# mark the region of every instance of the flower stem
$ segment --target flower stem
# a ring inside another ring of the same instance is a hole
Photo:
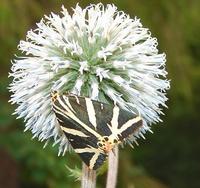
[[[118,154],[119,156],[118,151],[119,153],[117,145],[114,149],[114,152],[111,151],[109,154],[108,161],[108,168],[107,179],[106,188],[115,188],[116,186],[117,181],[118,165]]]
[[[81,188],[95,188],[96,186],[96,171],[94,170],[89,169],[83,162],[82,169],[82,175]]]

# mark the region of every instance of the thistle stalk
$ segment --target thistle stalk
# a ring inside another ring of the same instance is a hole
[[[119,151],[117,146],[113,149],[114,151],[109,152],[108,163],[108,168],[107,179],[106,188],[115,188],[117,183],[118,166],[119,155]]]
[[[89,169],[83,162],[82,167],[82,177],[81,184],[81,188],[95,188],[96,186],[96,171],[94,170]]]

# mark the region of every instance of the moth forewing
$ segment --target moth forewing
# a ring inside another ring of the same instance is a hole
[[[120,135],[120,139],[122,142],[124,138],[125,139],[132,135],[136,133],[142,125],[142,118],[139,116],[137,116],[129,120],[121,126],[118,130],[118,135]]]

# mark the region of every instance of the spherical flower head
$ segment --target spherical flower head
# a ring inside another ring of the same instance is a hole
[[[63,6],[61,15],[52,13],[39,22],[36,29],[28,31],[27,36],[25,41],[20,41],[19,48],[25,55],[18,57],[13,61],[11,76],[13,77],[13,81],[10,85],[10,91],[13,93],[11,97],[11,102],[17,104],[16,115],[17,113],[19,118],[24,118],[26,125],[25,131],[30,129],[35,137],[42,141],[53,137],[55,142],[60,144],[59,153],[64,153],[69,147],[68,141],[61,129],[52,110],[51,96],[51,92],[55,90],[61,93],[67,92],[82,96],[90,97],[91,99],[106,103],[114,103],[127,110],[135,112],[137,110],[143,118],[143,127],[139,129],[137,133],[130,138],[128,142],[134,141],[137,137],[141,136],[148,130],[150,130],[150,125],[161,120],[159,116],[162,106],[165,106],[166,96],[166,90],[169,89],[169,82],[166,78],[167,73],[165,69],[165,54],[159,54],[157,47],[157,39],[152,37],[148,29],[143,27],[139,19],[135,18],[133,19],[123,12],[117,10],[116,6],[109,4],[105,6],[101,4],[91,5],[83,9],[78,4],[75,8],[71,16]]]

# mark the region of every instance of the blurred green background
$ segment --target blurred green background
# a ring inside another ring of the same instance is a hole
[[[145,141],[141,139],[139,140],[140,146],[133,149],[128,146],[123,150],[120,151],[120,159],[118,181],[118,187],[129,188],[200,188],[200,117],[199,119],[200,104],[200,0],[124,0],[108,1],[102,0],[102,3],[113,3],[117,5],[119,9],[129,13],[132,17],[136,16],[140,18],[144,26],[150,28],[153,35],[158,38],[160,52],[166,52],[167,56],[167,69],[169,73],[168,77],[171,81],[171,89],[168,94],[169,100],[167,103],[169,108],[163,111],[167,114],[162,117],[163,123],[153,126],[154,134],[147,133]],[[27,31],[31,28],[34,28],[36,23],[42,18],[44,14],[48,15],[51,11],[55,12],[59,12],[63,3],[67,9],[76,5],[77,1],[71,0],[0,0],[0,93],[0,184],[0,188],[30,188],[34,187],[41,188],[61,188],[80,187],[79,181],[74,181],[74,178],[69,176],[69,172],[65,166],[68,165],[71,169],[76,166],[81,167],[80,161],[76,155],[67,153],[65,157],[57,157],[57,146],[51,148],[51,142],[44,151],[42,148],[44,143],[39,142],[35,139],[31,140],[31,135],[29,131],[23,134],[24,124],[23,120],[15,120],[16,117],[11,115],[15,108],[8,103],[9,95],[7,88],[10,81],[7,76],[11,66],[10,60],[14,58],[14,54],[17,54],[17,46],[20,39],[24,39]],[[105,187],[106,174],[98,176],[97,187]],[[96,3],[99,1],[80,0],[80,5],[84,7],[90,3]]]

